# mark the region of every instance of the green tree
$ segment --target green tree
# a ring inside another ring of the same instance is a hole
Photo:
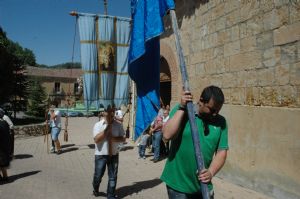
[[[26,70],[26,69],[25,65],[20,65],[15,65],[14,72],[14,76],[15,80],[14,85],[11,102],[12,102],[13,105],[14,117],[16,116],[16,112],[25,110],[27,105],[28,99],[28,88],[29,84],[27,78],[26,74],[25,76]]]
[[[31,50],[26,48],[24,48],[22,54],[20,56],[21,59],[23,64],[25,65],[34,66],[36,65],[36,61],[35,56]]]
[[[43,117],[44,115],[46,104],[47,95],[44,87],[37,81],[33,81],[31,82],[30,83],[30,88],[31,88],[29,92],[30,93],[28,99],[28,110],[27,114],[30,115],[39,117]]]
[[[51,66],[51,68],[61,68],[66,69],[77,68],[81,68],[81,63],[75,62],[76,63],[69,62],[67,63],[59,64]]]
[[[48,65],[42,64],[36,64],[35,68],[36,67],[45,68],[50,67]]]
[[[6,36],[5,32],[0,28],[0,97],[0,105],[10,101],[11,96],[12,96],[14,85],[13,80],[14,82],[14,73],[13,75],[14,66],[13,68],[14,62],[14,56],[8,51],[9,41]]]
[[[71,63],[73,62],[66,62],[68,63],[64,63],[50,66],[43,64],[37,64],[34,66],[38,67],[43,68],[48,68],[63,69],[80,69],[81,67],[81,63],[77,62]]]
[[[14,42],[7,38],[6,34],[0,26],[0,88],[0,105],[8,102],[13,105],[14,117],[17,111],[23,110],[26,106],[27,102],[28,91],[27,93],[28,84],[25,73],[26,71],[26,65],[36,65],[35,57],[32,51],[28,49],[23,49],[18,43]]]

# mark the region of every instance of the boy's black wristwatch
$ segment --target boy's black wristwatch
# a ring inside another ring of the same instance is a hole
[[[178,110],[186,111],[186,106],[184,106],[180,104],[178,108]]]

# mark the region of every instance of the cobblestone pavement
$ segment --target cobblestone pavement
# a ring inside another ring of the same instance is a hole
[[[15,157],[8,172],[10,179],[8,183],[0,185],[0,199],[7,199],[84,199],[95,198],[92,194],[92,189],[91,182],[94,166],[94,147],[92,137],[92,127],[98,118],[69,118],[69,142],[63,142],[63,133],[61,133],[60,138],[63,149],[63,153],[59,155],[47,153],[47,144],[44,142],[45,136],[21,138],[15,141]],[[147,199],[167,199],[167,195],[165,185],[159,179],[165,160],[155,163],[150,162],[151,154],[144,160],[137,158],[137,147],[129,140],[125,147],[126,150],[120,152],[120,159],[117,189],[117,194],[120,198]],[[216,177],[214,180],[215,185],[216,199],[269,199],[268,197],[253,191],[230,183]],[[107,174],[105,174],[100,187],[100,191],[105,193],[107,184]],[[106,198],[101,196],[98,198]]]

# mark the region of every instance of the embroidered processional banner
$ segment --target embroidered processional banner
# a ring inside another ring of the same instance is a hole
[[[130,20],[131,19],[104,15],[98,15],[79,13],[77,16],[81,48],[81,59],[82,69],[84,73],[83,78],[83,89],[85,106],[89,109],[89,107],[94,106],[98,109],[101,107],[105,108],[110,105],[114,105],[117,107],[128,104],[129,90],[128,61],[128,54],[130,39]]]

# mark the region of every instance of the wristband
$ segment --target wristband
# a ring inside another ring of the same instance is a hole
[[[178,110],[186,111],[186,106],[184,106],[180,104],[178,108]]]

